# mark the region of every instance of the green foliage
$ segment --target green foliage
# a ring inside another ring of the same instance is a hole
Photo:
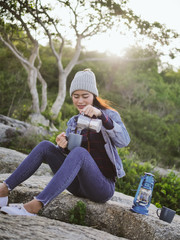
[[[162,208],[160,207],[164,206],[169,207],[177,212],[177,214],[180,214],[180,203],[179,199],[180,193],[180,176],[176,175],[174,174],[176,173],[171,172],[166,176],[160,176],[159,173],[154,171],[154,167],[151,163],[146,163],[142,164],[137,160],[137,156],[133,155],[130,154],[128,148],[122,148],[124,149],[119,149],[119,155],[120,155],[123,162],[124,169],[126,173],[125,177],[116,180],[116,191],[122,192],[123,193],[134,197],[140,181],[140,177],[143,176],[145,172],[149,172],[154,174],[155,176],[155,183],[152,198],[152,203],[156,205],[156,207]]]
[[[60,117],[64,120],[65,119],[69,119],[73,116],[78,114],[77,110],[74,106],[72,102],[72,99],[70,104],[66,102],[64,103],[62,108],[61,111],[62,117]]]
[[[26,121],[28,119],[30,112],[31,114],[31,110],[29,106],[30,105],[24,104],[21,106],[21,105],[14,109],[13,113],[12,113],[11,117],[17,119],[21,119],[21,121]]]
[[[1,61],[0,68],[0,113],[5,115],[12,116],[13,112],[17,110],[17,111],[21,111],[21,107],[28,102],[24,99],[29,99],[29,95],[27,83],[26,78],[26,74],[19,62],[18,62],[10,51],[8,51],[0,42],[0,63]],[[31,102],[30,100],[27,101]]]
[[[58,130],[58,132],[54,132],[51,136],[49,136],[48,140],[55,144],[56,144],[56,138],[59,133],[64,132],[66,131],[67,127],[67,123],[69,119],[63,119],[62,117],[62,113],[61,111],[58,115],[58,118],[53,122]]]
[[[140,164],[139,160],[138,160],[136,155],[130,155],[128,150],[127,148],[123,148],[118,150],[123,163],[124,169],[126,174],[125,177],[116,180],[116,191],[118,191],[124,193],[128,195],[135,196],[134,191],[136,191],[140,180],[140,176],[144,175],[144,172],[152,172],[153,170],[153,168],[151,164],[149,163]]]
[[[78,201],[75,207],[70,210],[69,215],[70,213],[70,217],[69,219],[70,223],[76,224],[79,225],[84,225],[85,227],[86,223],[85,225],[86,210],[86,206],[84,202],[80,201]]]
[[[152,203],[154,203],[157,207],[162,208],[160,207],[164,206],[168,207],[176,211],[176,213],[180,215],[180,176],[176,175],[173,171],[166,176],[161,176],[157,174],[156,175],[156,181],[153,192]]]
[[[67,120],[66,119],[64,120],[60,120],[58,131],[59,132],[55,132],[50,136],[49,136],[48,140],[55,144],[56,144],[56,139],[57,135],[61,133],[61,132],[65,132],[65,131],[67,127]]]
[[[41,46],[40,48],[41,60],[43,63],[42,67],[41,68],[41,73],[44,78],[46,81],[48,85],[49,90],[51,91],[53,90],[54,92],[57,91],[58,84],[57,80],[58,76],[58,70],[56,66],[56,61],[54,57],[53,56],[51,49],[48,47],[43,47]],[[55,99],[55,94],[54,97]]]
[[[27,154],[29,154],[36,145],[43,140],[47,139],[49,137],[43,137],[42,135],[38,134],[38,136],[36,132],[30,131],[32,132],[27,132],[26,135],[18,135],[18,132],[16,135],[12,136],[11,141],[6,143],[1,143],[0,145],[1,147],[5,147],[16,150],[17,151]]]
[[[178,161],[179,153],[180,131],[180,125],[176,123],[172,124],[170,116],[165,118],[161,118],[156,114],[149,113],[148,111],[144,111],[139,108],[135,108],[130,111],[126,111],[126,114],[124,114],[125,122],[129,123],[130,132],[132,136],[130,145],[134,151],[138,154],[143,161],[155,159],[159,162],[164,163],[166,166],[173,167],[171,166],[180,167],[180,161]]]

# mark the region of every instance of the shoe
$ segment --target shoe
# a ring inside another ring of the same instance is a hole
[[[3,206],[7,206],[8,202],[8,196],[4,197],[0,197],[0,208],[5,207]]]
[[[6,206],[2,207],[0,211],[3,213],[10,215],[15,215],[30,216],[35,216],[38,214],[33,214],[28,212],[24,207],[23,204],[9,204],[9,206]]]

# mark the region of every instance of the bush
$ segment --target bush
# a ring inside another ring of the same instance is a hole
[[[156,172],[156,181],[153,192],[152,203],[153,203],[158,207],[166,206],[176,211],[176,213],[180,215],[180,176],[176,175],[174,172],[170,172],[167,176],[159,176]]]
[[[137,157],[135,154],[131,156],[130,156],[128,148],[123,148],[118,150],[121,157],[123,163],[124,169],[126,173],[125,177],[116,180],[116,191],[118,191],[126,194],[131,196],[135,196],[135,193],[138,187],[140,181],[140,177],[145,174],[143,173],[146,172],[152,172],[153,170],[153,168],[151,164],[146,162],[147,163],[142,164],[141,165],[137,158]]]
[[[29,107],[30,103],[29,105],[27,104],[20,105],[19,103],[18,107],[17,105],[15,110],[14,108],[14,110],[11,117],[15,119],[22,120],[20,121],[25,121],[27,120],[29,115],[31,112],[31,107]]]
[[[58,132],[54,132],[52,136],[49,136],[48,140],[55,144],[56,144],[56,139],[57,135],[61,133],[61,132],[65,132],[67,127],[67,121],[69,120],[66,119],[64,120],[60,120],[59,126],[58,130],[60,130]]]
[[[23,153],[28,154],[32,151],[33,148],[43,140],[46,138],[41,135],[39,135],[36,133],[35,132],[32,132],[22,136],[20,135],[16,135],[18,136],[13,137],[11,142],[5,143],[3,144],[2,142],[1,146],[4,147],[10,148]]]
[[[163,118],[154,113],[143,110],[137,107],[135,107],[129,111],[125,111],[123,115],[131,136],[131,141],[130,146],[132,150],[138,154],[139,158],[143,161],[150,161],[155,158],[158,163],[164,166],[171,167],[175,165],[176,169],[180,168],[180,153],[179,149],[180,135],[180,126],[177,118],[175,118],[170,114]]]
[[[86,206],[84,202],[80,201],[78,201],[75,207],[70,210],[70,223],[81,225],[85,226],[86,225],[85,222],[86,210]]]
[[[147,163],[141,164],[138,160],[136,155],[133,155],[131,157],[128,148],[122,148],[124,149],[119,149],[119,154],[121,157],[126,174],[124,178],[117,179],[116,184],[116,191],[135,197],[135,194],[139,184],[141,175],[142,176],[144,176],[144,172],[149,172],[155,175],[155,183],[153,192],[152,197],[152,203],[156,205],[156,207],[160,208],[163,206],[165,206],[172,209],[176,211],[176,213],[180,215],[180,203],[179,199],[180,193],[180,176],[176,175],[175,174],[174,172],[170,172],[167,176],[161,176],[157,173],[159,172],[154,172],[154,168],[151,164],[146,162]]]

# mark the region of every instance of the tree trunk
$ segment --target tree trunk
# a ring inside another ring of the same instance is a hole
[[[58,66],[59,76],[59,81],[58,92],[57,97],[51,109],[53,119],[54,117],[55,119],[58,115],[64,102],[66,95],[66,81],[69,74],[75,65],[76,65],[80,55],[81,48],[81,44],[82,36],[79,36],[77,39],[76,43],[76,47],[74,55],[71,60],[68,64],[64,70],[63,69],[63,65],[61,59],[61,53],[58,55],[55,51],[54,47],[51,41],[50,40],[50,45],[53,52],[56,57]]]
[[[28,83],[30,91],[32,98],[32,109],[33,113],[40,113],[39,102],[39,98],[36,83],[37,85],[37,69],[33,67],[29,67],[31,68],[28,68],[27,73],[28,71]]]
[[[42,97],[41,102],[42,100],[41,105],[40,111],[42,112],[45,111],[45,110],[47,106],[47,84],[43,77],[42,76],[38,70],[38,78],[42,85]]]
[[[66,95],[66,84],[67,74],[63,73],[60,73],[59,76],[59,84],[58,93],[55,101],[51,109],[53,119],[57,117],[64,102]]]

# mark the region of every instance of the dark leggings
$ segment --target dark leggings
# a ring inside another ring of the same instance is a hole
[[[115,189],[115,183],[104,176],[99,169],[97,165],[87,150],[81,147],[76,147],[65,157],[59,148],[52,143],[48,141],[43,141],[37,145],[12,174],[9,178],[4,181],[10,190],[12,190],[21,183],[33,175],[35,171],[39,168],[42,162],[46,162],[50,167],[53,171],[54,175],[51,180],[42,192],[38,196],[34,197],[45,205],[66,189],[75,195],[80,197],[84,197],[96,202],[105,202],[111,198],[114,193]]]

